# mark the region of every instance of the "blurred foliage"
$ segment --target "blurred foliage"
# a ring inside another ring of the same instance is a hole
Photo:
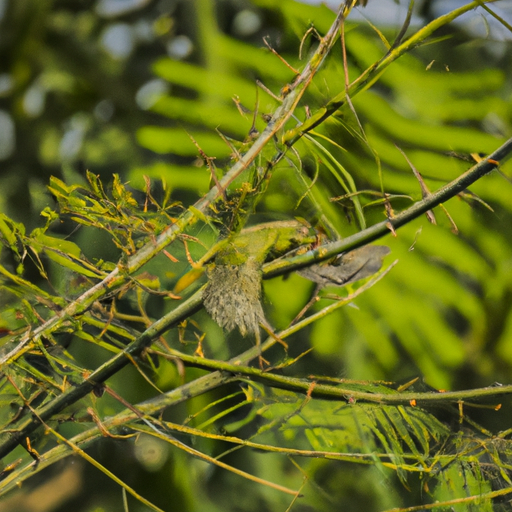
[[[247,358],[239,361],[239,372],[216,365],[253,348],[254,339],[223,331],[195,302],[170,330],[154,334],[154,344],[135,356],[120,356],[147,328],[193,301],[220,238],[238,248],[242,226],[296,218],[309,230],[301,249],[356,234],[419,201],[424,193],[412,165],[432,192],[457,177],[511,137],[511,51],[493,54],[491,42],[472,38],[449,25],[393,63],[372,87],[359,91],[332,116],[296,142],[279,161],[281,133],[269,142],[250,168],[226,189],[226,196],[205,212],[192,206],[246,154],[275,111],[334,19],[333,11],[291,1],[180,0],[130,2],[116,14],[107,1],[6,1],[1,28],[0,108],[15,125],[15,142],[2,157],[0,217],[1,255],[2,400],[0,449],[4,455],[3,492],[36,473],[0,510],[121,510],[123,497],[109,470],[140,500],[130,498],[128,510],[147,510],[141,495],[163,510],[383,510],[460,499],[453,510],[507,510],[510,505],[510,397],[415,403],[425,393],[495,386],[496,392],[509,383],[512,367],[511,166],[507,163],[434,212],[436,223],[419,217],[384,240],[399,263],[370,290],[359,283],[324,289],[294,331],[293,321],[311,297],[314,285],[297,273],[264,281],[263,306],[266,319],[280,337],[263,355],[273,371],[246,368]],[[343,29],[347,60],[338,41],[285,128],[289,131],[323,106],[386,54],[400,31],[353,23],[349,17]],[[92,371],[109,367],[117,356],[131,363],[82,398],[66,402],[67,407],[6,452],[9,439],[30,420],[31,408],[41,412],[83,384]],[[82,466],[67,482],[82,481],[84,491],[60,497],[55,463],[81,446],[101,467]],[[148,253],[170,226],[178,230],[177,241],[132,271],[139,254]],[[55,502],[35,508],[29,486],[42,475]],[[301,498],[254,482],[250,475],[300,492]],[[116,289],[101,280],[114,270],[122,276]],[[215,465],[218,461],[245,472],[237,475]],[[179,227],[184,215],[195,217],[185,230]],[[205,381],[223,368],[223,381]],[[265,246],[267,260],[281,255]],[[128,436],[122,443],[101,436]],[[46,321],[55,326],[37,334]],[[60,313],[76,305],[72,316]]]

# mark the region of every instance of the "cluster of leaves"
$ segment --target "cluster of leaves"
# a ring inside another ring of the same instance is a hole
[[[467,417],[470,404],[497,415],[510,386],[441,393],[438,388],[473,387],[506,378],[512,359],[507,346],[510,286],[505,260],[510,247],[503,221],[511,216],[508,192],[497,172],[479,181],[473,189],[444,187],[444,200],[458,193],[461,202],[450,201],[448,217],[439,211],[439,225],[416,218],[440,203],[428,190],[459,178],[469,164],[453,155],[495,151],[512,132],[505,98],[482,96],[481,86],[501,92],[506,76],[497,69],[468,73],[431,69],[429,47],[417,49],[437,29],[478,2],[391,43],[384,33],[333,21],[332,11],[284,1],[277,7],[260,0],[261,9],[277,10],[287,22],[287,37],[279,56],[228,38],[208,18],[208,45],[218,53],[202,66],[165,59],[155,62],[154,71],[186,92],[160,99],[154,110],[186,125],[187,130],[145,126],[138,131],[138,142],[151,150],[176,155],[188,165],[160,164],[132,170],[130,182],[140,195],[115,177],[108,192],[92,172],[84,185],[67,185],[54,177],[49,184],[60,210],[45,209],[46,226],[26,234],[23,225],[1,215],[3,296],[2,399],[0,454],[7,457],[0,488],[4,493],[44,468],[73,453],[81,455],[148,507],[161,510],[142,496],[142,487],[120,479],[81,448],[106,435],[158,440],[162,454],[172,446],[175,459],[187,456],[187,476],[174,469],[172,491],[184,495],[190,509],[209,500],[217,477],[226,484],[217,500],[238,498],[240,509],[273,508],[326,510],[356,500],[358,509],[377,510],[424,501],[420,508],[450,506],[491,511],[494,500],[512,492],[509,473],[511,450],[507,420],[485,429]],[[230,244],[241,252],[240,229],[258,217],[305,217],[323,246],[306,237],[295,252],[283,256],[267,248],[255,257],[265,278],[285,273],[367,243],[408,223],[388,244],[402,262],[368,293],[379,277],[340,296],[329,289],[311,310],[301,311],[311,291],[309,283],[298,275],[267,281],[265,291],[273,306],[265,313],[276,330],[259,346],[234,334],[227,337],[201,309],[202,291],[196,289],[202,266]],[[303,43],[314,42],[306,71],[296,75],[293,68],[302,67],[291,42],[294,32]],[[198,202],[186,208],[171,199],[171,191],[179,187],[200,192]],[[107,240],[114,257],[88,257],[86,242]],[[156,200],[143,174],[168,182],[162,199]],[[191,456],[232,472],[209,477]],[[412,373],[425,375],[437,390],[412,379],[401,385],[376,379],[399,381]],[[342,362],[348,374],[376,380],[362,382],[333,378]],[[142,395],[115,380],[123,367]],[[491,157],[475,167],[484,174],[497,166]],[[374,486],[375,479],[396,479],[397,487]],[[330,48],[342,25],[342,46]],[[494,133],[487,132],[484,117],[494,119]],[[266,370],[248,364],[262,352],[260,363]],[[198,149],[206,167],[194,166]],[[33,270],[43,278],[43,285],[34,285]],[[265,84],[257,95],[253,76]],[[194,476],[201,475],[201,489],[194,488]],[[495,154],[506,157],[511,143]],[[322,63],[321,76],[309,83]],[[355,301],[360,309],[342,307]]]

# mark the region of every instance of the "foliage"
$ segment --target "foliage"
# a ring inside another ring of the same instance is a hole
[[[505,72],[496,67],[475,70],[478,61],[438,68],[432,63],[437,51],[451,57],[451,41],[437,35],[451,20],[483,3],[476,1],[416,30],[407,26],[396,36],[350,22],[350,5],[339,13],[289,2],[253,1],[254,7],[283,22],[281,47],[263,50],[222,33],[210,8],[201,9],[198,38],[203,48],[202,64],[159,58],[152,71],[172,84],[173,94],[162,96],[152,109],[172,126],[143,125],[136,133],[139,144],[168,158],[129,170],[129,185],[116,174],[107,187],[94,172],[87,172],[83,183],[69,183],[52,176],[48,188],[58,207],[43,209],[44,226],[30,230],[5,214],[0,215],[2,294],[2,395],[0,454],[5,458],[0,489],[3,494],[72,453],[89,462],[134,498],[129,509],[168,510],[171,495],[181,510],[220,509],[233,502],[232,510],[353,510],[506,509],[510,492],[509,385],[510,364],[510,207],[506,160],[512,146]],[[130,441],[140,464],[130,473],[92,450],[102,436]],[[388,250],[367,244],[383,237],[397,262],[375,276]],[[166,480],[147,487],[151,470]],[[163,458],[160,465],[147,459],[151,450]],[[305,277],[326,288],[316,290]],[[202,310],[203,297],[213,319]],[[342,291],[326,284],[349,285]]]

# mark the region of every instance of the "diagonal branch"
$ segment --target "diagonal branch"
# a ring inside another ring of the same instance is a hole
[[[330,100],[328,104],[319,110],[302,124],[296,128],[287,132],[283,138],[283,142],[289,145],[293,145],[302,135],[310,131],[323,122],[337,111],[345,104],[347,97],[351,97],[358,93],[371,87],[380,77],[385,71],[390,64],[406,53],[426,40],[432,33],[466,13],[480,6],[483,6],[484,0],[475,0],[465,5],[433,20],[427,25],[416,32],[399,46],[392,48],[377,62],[367,69],[347,88]],[[486,0],[485,3],[491,3],[497,0]]]
[[[264,266],[265,278],[273,277],[331,258],[337,254],[363,246],[384,236],[396,229],[405,225],[430,210],[452,198],[495,169],[509,158],[512,152],[512,137],[502,145],[502,146],[457,178],[422,200],[417,202],[410,207],[393,217],[372,226],[347,238],[321,246],[304,254],[290,258],[276,260]]]

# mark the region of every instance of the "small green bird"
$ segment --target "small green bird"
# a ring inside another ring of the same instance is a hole
[[[316,237],[311,235],[310,227],[300,221],[284,221],[261,224],[244,230],[231,240],[220,241],[220,248],[207,268],[208,283],[203,293],[203,301],[205,308],[218,325],[230,331],[237,327],[242,335],[253,334],[258,337],[260,323],[266,323],[261,302],[262,282],[262,265],[270,254],[276,257],[301,246],[308,246],[316,241]],[[330,263],[316,264],[298,271],[300,275],[318,284],[319,287],[332,286],[341,286],[371,276],[381,268],[383,258],[390,252],[388,247],[368,245],[338,256]]]
[[[239,235],[228,241],[216,254],[213,262],[207,268],[208,283],[203,293],[203,304],[216,323],[228,331],[238,327],[243,337],[248,333],[255,334],[259,333],[259,324],[265,321],[261,300],[262,265],[270,253],[274,256],[279,256],[301,245],[311,243],[315,239],[309,235],[310,227],[296,220],[265,223],[243,230]]]

